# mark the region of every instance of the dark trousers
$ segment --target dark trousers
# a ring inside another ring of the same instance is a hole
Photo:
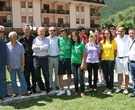
[[[36,89],[36,80],[34,72],[33,59],[33,57],[31,56],[25,56],[25,68],[24,75],[26,80],[27,86],[27,90],[30,91],[31,91],[31,88],[35,93]],[[31,85],[30,79],[30,75],[32,78],[32,83]]]
[[[92,88],[92,72],[95,72],[93,73],[94,75],[94,80],[93,87],[96,88],[97,87],[97,83],[98,71],[99,63],[87,63],[88,76],[89,88]]]
[[[114,75],[114,60],[102,60],[102,68],[105,75],[106,85],[107,88],[109,89],[113,89]]]
[[[80,69],[81,64],[77,64],[73,63],[71,65],[72,72],[74,77],[75,91],[78,92],[79,92],[79,88],[78,85],[80,82],[80,86],[81,92],[84,92],[84,83],[83,70]]]
[[[34,66],[34,70],[37,82],[40,89],[40,90],[45,91],[45,89],[46,87],[46,91],[48,94],[50,90],[49,86],[50,88],[49,77],[49,73],[48,62],[48,58],[34,58],[33,60]],[[44,85],[43,81],[41,77],[41,71],[40,70],[42,69],[43,74],[45,81],[45,87]]]

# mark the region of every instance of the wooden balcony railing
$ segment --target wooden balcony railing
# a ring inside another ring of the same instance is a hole
[[[11,7],[0,7],[0,11],[11,11]]]
[[[99,28],[101,26],[98,24],[91,24],[91,26],[90,24],[91,28]]]

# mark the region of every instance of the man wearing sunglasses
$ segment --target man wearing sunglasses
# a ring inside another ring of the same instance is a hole
[[[54,27],[50,27],[49,30],[49,36],[47,37],[49,40],[49,51],[48,49],[49,57],[49,72],[50,78],[49,76],[50,80],[50,90],[53,90],[55,86],[56,91],[57,90],[59,90],[58,76],[58,72],[59,58],[59,53],[58,38],[59,40],[58,36],[55,35],[56,28]],[[55,81],[53,84],[53,68],[54,70]]]

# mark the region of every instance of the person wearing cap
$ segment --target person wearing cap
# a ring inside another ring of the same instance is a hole
[[[24,35],[23,35],[17,40],[21,43],[22,43],[23,46],[25,50],[25,55],[24,53],[25,57],[25,64],[24,69],[25,67],[24,73],[27,84],[27,87],[28,93],[32,94],[30,93],[36,93],[36,80],[34,72],[33,61],[33,56],[32,43],[35,37],[35,36],[30,33],[30,26],[27,24],[23,26],[23,31]],[[30,77],[31,75],[32,77],[32,82],[31,84]]]

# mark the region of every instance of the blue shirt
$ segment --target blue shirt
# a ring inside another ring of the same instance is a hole
[[[21,67],[22,63],[22,54],[26,53],[25,52],[24,48],[22,44],[18,42],[17,43],[14,47],[11,43],[10,41],[8,44],[7,42],[7,56],[8,60],[7,61],[11,68],[13,69],[17,69]]]
[[[6,64],[7,59],[6,58],[7,54],[6,56],[6,45],[3,39],[1,39],[0,42],[0,66],[5,66]]]
[[[36,56],[47,56],[48,54],[49,43],[49,39],[45,37],[42,39],[38,36],[39,37],[36,37],[33,41],[32,47],[33,46],[37,46],[40,48],[38,49],[32,50],[34,51],[33,56],[35,55]]]

